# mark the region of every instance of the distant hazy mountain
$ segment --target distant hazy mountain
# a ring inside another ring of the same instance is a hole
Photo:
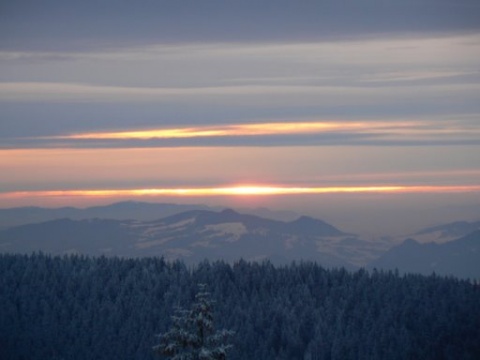
[[[75,220],[98,218],[124,220],[135,220],[150,221],[187,211],[194,210],[205,210],[218,211],[224,209],[223,207],[210,207],[205,205],[195,204],[186,204],[154,203],[127,201],[103,206],[97,206],[85,208],[84,209],[71,207],[53,208],[29,207],[20,207],[16,208],[0,209],[0,229],[26,224],[44,222],[57,219],[64,218]],[[242,209],[242,212],[273,219],[286,221],[295,219],[298,215],[293,212],[285,211],[274,211],[264,208],[258,208],[256,209]]]
[[[28,253],[34,251],[42,251],[55,254],[80,253],[95,255],[101,254],[133,257],[146,256],[163,256],[169,259],[182,259],[188,262],[195,262],[205,259],[223,259],[229,261],[243,258],[249,260],[269,259],[276,263],[283,263],[295,260],[314,260],[325,266],[343,266],[351,268],[369,245],[340,230],[320,220],[303,216],[294,221],[283,222],[241,213],[229,209],[219,212],[200,210],[191,210],[153,221],[98,219],[83,220],[61,219],[35,224],[22,225],[0,231],[0,252],[13,252]],[[352,246],[359,249],[359,255],[352,250]]]
[[[469,222],[465,221],[458,221],[454,222],[440,225],[423,229],[414,234],[415,239],[421,242],[428,242],[432,241],[439,242],[444,242],[452,240],[469,234],[477,230],[480,230],[480,221]]]
[[[57,219],[66,218],[77,220],[97,218],[124,220],[136,219],[137,220],[152,220],[178,213],[195,209],[211,209],[207,206],[203,205],[185,205],[161,203],[153,203],[126,201],[103,206],[96,206],[84,208],[65,207],[59,208],[24,207],[0,209],[0,228],[4,228],[14,226],[26,224],[44,222]]]
[[[369,264],[369,268],[388,269],[397,269],[402,272],[429,274],[435,273],[441,275],[451,275],[464,278],[480,279],[480,231],[477,231],[453,241],[442,244],[432,243],[421,244],[413,239],[407,239],[400,245],[393,248],[388,251],[378,259]]]
[[[257,208],[236,208],[236,211],[247,214],[249,214],[264,218],[282,221],[292,221],[298,218],[299,214],[293,211],[283,210],[273,210],[263,207]]]

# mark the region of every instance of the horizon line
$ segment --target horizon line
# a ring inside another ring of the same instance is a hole
[[[240,185],[238,186],[208,187],[157,188],[117,189],[80,189],[58,190],[35,190],[0,192],[0,199],[11,199],[29,197],[101,197],[105,198],[121,196],[148,197],[162,196],[173,197],[204,197],[227,196],[272,196],[318,194],[351,193],[420,193],[424,192],[429,193],[443,193],[476,192],[480,192],[480,185],[387,185],[365,186],[318,186],[310,187],[288,186],[246,185]]]

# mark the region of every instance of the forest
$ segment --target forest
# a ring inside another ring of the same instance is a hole
[[[402,275],[394,271],[362,270],[351,272],[341,269],[325,269],[313,262],[298,262],[283,266],[274,266],[268,262],[203,262],[191,268],[180,262],[168,262],[161,258],[128,259],[71,255],[59,257],[41,254],[27,255],[0,254],[0,358],[6,360],[35,359],[58,360],[63,359],[136,360],[163,359],[153,351],[159,340],[158,334],[165,334],[172,327],[172,316],[177,307],[189,308],[195,300],[200,284],[208,290],[213,306],[214,328],[232,330],[227,360],[262,359],[309,360],[330,359],[480,359],[480,287],[477,283],[450,277],[426,276],[412,274]]]

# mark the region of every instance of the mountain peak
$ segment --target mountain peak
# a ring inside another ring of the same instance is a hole
[[[412,239],[407,239],[401,244],[392,248],[368,265],[370,268],[397,269],[401,272],[419,273],[428,275],[434,272],[440,275],[452,275],[463,278],[478,279],[480,274],[478,245],[480,242],[480,231],[476,231],[464,237],[441,244],[431,242],[422,244]]]
[[[290,228],[305,234],[306,235],[334,236],[341,235],[345,235],[345,234],[333,226],[321,220],[308,216],[301,216],[288,224]]]
[[[303,215],[302,215],[292,222],[293,223],[315,223],[322,222],[323,224],[323,221],[314,218],[309,216]]]
[[[223,210],[222,209],[221,214],[226,215],[239,215],[239,213],[234,210],[230,208],[227,208]]]

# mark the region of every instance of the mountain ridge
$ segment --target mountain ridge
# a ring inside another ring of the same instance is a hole
[[[376,268],[388,270],[398,270],[403,273],[417,273],[428,275],[435,273],[439,275],[450,276],[454,275],[463,278],[480,279],[480,229],[469,234],[454,240],[443,243],[430,242],[428,243],[421,243],[413,239],[407,239],[399,245],[392,248],[380,257],[369,264],[368,268]]]
[[[6,208],[0,208],[0,229],[26,224],[42,222],[66,217],[78,220],[93,218],[108,218],[120,220],[132,220],[130,219],[150,221],[191,210],[204,210],[219,211],[226,208],[221,206],[211,206],[199,204],[154,203],[135,201],[123,201],[104,205],[100,205],[83,208],[69,207],[48,208],[33,206]],[[254,208],[250,209],[242,209],[242,211],[255,215],[285,221],[298,217],[296,213],[283,210],[276,211],[263,208]]]
[[[230,208],[222,208],[216,211],[196,208],[189,205],[179,207],[175,204],[160,204],[160,208],[175,209],[174,213],[164,217],[153,211],[159,204],[151,204],[149,220],[133,219],[117,219],[98,217],[76,219],[65,216],[75,207],[54,208],[54,215],[65,215],[48,221],[20,225],[0,230],[0,253],[14,252],[27,253],[41,251],[58,255],[75,253],[91,255],[102,255],[128,257],[162,256],[170,260],[180,259],[190,263],[196,263],[205,259],[233,261],[240,259],[255,260],[269,259],[282,264],[295,260],[306,260],[315,261],[327,267],[344,267],[352,269],[362,267],[429,274],[433,272],[464,277],[477,276],[475,262],[480,260],[474,255],[479,251],[475,241],[480,231],[473,231],[473,241],[468,234],[452,239],[440,236],[447,231],[450,237],[454,233],[463,233],[476,227],[476,222],[454,222],[423,229],[401,243],[381,240],[363,240],[358,236],[341,230],[322,220],[303,215],[287,221],[275,220],[244,213]],[[136,207],[146,208],[142,202],[124,202],[99,207],[101,215],[106,209],[123,208],[130,211]],[[425,242],[425,235],[436,241]],[[34,212],[43,208],[27,207]],[[188,211],[177,212],[180,208]],[[467,263],[470,268],[465,270]]]
[[[242,214],[231,209],[225,209],[219,212],[207,210],[191,210],[152,221],[103,219],[86,219],[78,220],[63,218],[40,223],[21,225],[0,231],[0,252],[21,252],[44,251],[56,254],[75,253],[85,253],[89,255],[146,256],[163,256],[169,259],[179,259],[196,262],[205,258],[233,260],[241,258],[252,259],[274,259],[286,263],[292,260],[317,260],[329,266],[334,266],[351,268],[355,266],[336,253],[334,245],[350,234],[339,230],[333,226],[317,219],[302,217],[296,220],[288,222],[262,218],[254,215]]]
[[[446,242],[461,237],[465,236],[477,230],[480,230],[480,220],[476,221],[457,221],[438,225],[421,229],[412,235],[420,242],[428,242],[432,241],[439,242]]]

